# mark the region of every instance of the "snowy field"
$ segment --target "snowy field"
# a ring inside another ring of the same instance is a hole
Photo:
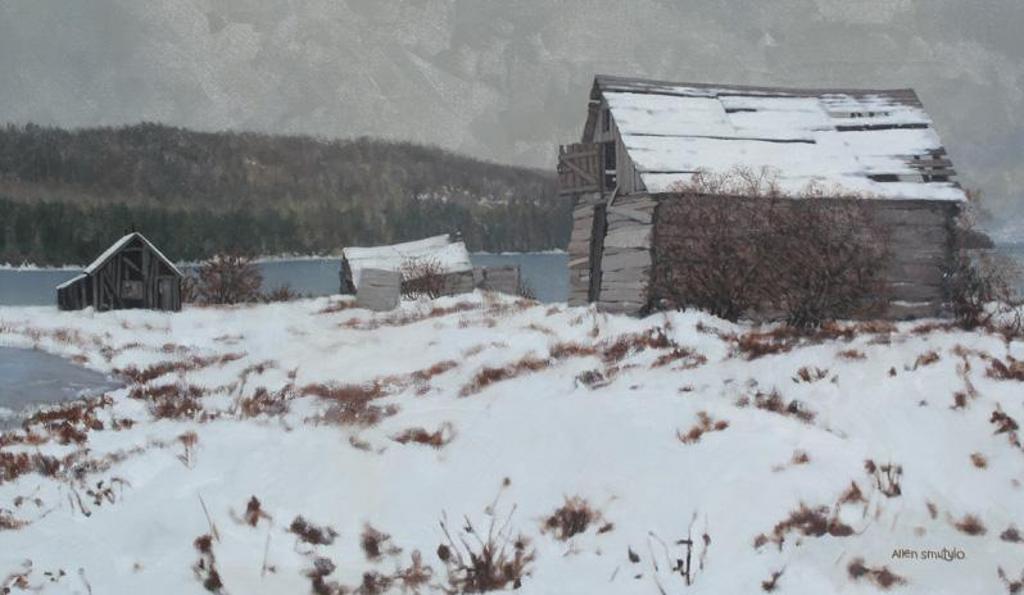
[[[0,307],[0,345],[36,348],[124,378],[128,386],[89,402],[37,414],[24,429],[0,436],[0,587],[56,593],[421,593],[519,586],[524,593],[788,593],[1010,593],[1024,571],[1024,453],[1016,424],[1024,421],[1024,342],[982,332],[967,333],[936,322],[836,324],[810,338],[725,322],[697,312],[659,314],[642,320],[479,294],[404,305],[397,313],[371,314],[336,298],[230,308],[192,308],[176,314],[141,311],[60,313],[50,307]]]

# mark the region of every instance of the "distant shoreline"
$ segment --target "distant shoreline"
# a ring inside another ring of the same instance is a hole
[[[0,267],[0,271],[25,272],[61,272],[80,271],[85,268],[88,264],[76,265],[67,264],[49,266],[30,263],[15,264],[3,263]],[[302,255],[283,254],[261,256],[254,259],[257,264],[269,263],[340,259],[341,254]],[[566,254],[566,250],[556,249],[519,252],[510,251],[502,252],[471,252],[471,255],[488,256],[548,255]],[[194,267],[199,265],[201,261],[182,261],[174,264],[184,267]]]

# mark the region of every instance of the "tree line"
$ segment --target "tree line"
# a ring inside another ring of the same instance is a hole
[[[88,262],[126,231],[142,231],[174,260],[198,260],[226,250],[259,255],[290,253],[334,253],[346,245],[371,245],[403,241],[446,232],[460,232],[471,250],[522,251],[562,248],[568,243],[572,205],[557,196],[554,176],[546,172],[479,161],[432,147],[362,138],[348,141],[232,132],[205,133],[152,124],[68,131],[31,125],[0,127],[0,261],[55,264]]]

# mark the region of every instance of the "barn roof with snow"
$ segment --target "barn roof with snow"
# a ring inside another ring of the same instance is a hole
[[[773,169],[783,190],[797,192],[811,183],[867,194],[879,198],[960,201],[966,198],[933,124],[913,90],[802,89],[666,82],[599,75],[595,78],[583,143],[593,143],[615,136],[620,148],[617,184],[621,190],[660,193],[690,180],[697,170],[724,171],[737,167]],[[623,180],[623,159],[627,160],[630,180]]]
[[[343,258],[347,267],[352,287],[358,287],[361,271],[365,269],[376,269],[400,272],[404,264],[418,262],[431,263],[437,266],[440,274],[468,273],[471,277],[473,269],[467,249],[463,241],[453,241],[448,233],[419,240],[390,245],[371,247],[347,247],[343,249]]]

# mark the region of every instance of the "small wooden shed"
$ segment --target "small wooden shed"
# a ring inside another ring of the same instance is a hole
[[[658,254],[658,231],[670,226],[664,206],[681,197],[675,190],[691,181],[698,172],[723,172],[738,168],[774,170],[782,189],[795,195],[810,183],[860,194],[891,237],[891,264],[884,273],[890,318],[939,315],[945,312],[948,300],[947,276],[954,254],[955,219],[966,199],[951,162],[914,90],[803,89],[667,82],[598,75],[591,88],[581,142],[560,147],[558,167],[560,193],[573,196],[575,203],[570,244],[570,306],[596,302],[603,310],[638,313],[657,306],[648,289]]]
[[[344,294],[357,293],[362,271],[369,269],[402,273],[404,282],[408,282],[411,275],[438,274],[444,284],[440,294],[449,295],[472,292],[474,288],[473,266],[464,242],[453,239],[448,233],[419,240],[391,245],[371,247],[348,247],[343,249],[340,277],[340,292]]]
[[[133,232],[121,238],[86,268],[82,273],[57,287],[57,299],[60,310],[76,310],[92,306],[98,311],[139,308],[177,311],[181,310],[181,284],[183,276],[180,270],[147,239],[141,233]]]

